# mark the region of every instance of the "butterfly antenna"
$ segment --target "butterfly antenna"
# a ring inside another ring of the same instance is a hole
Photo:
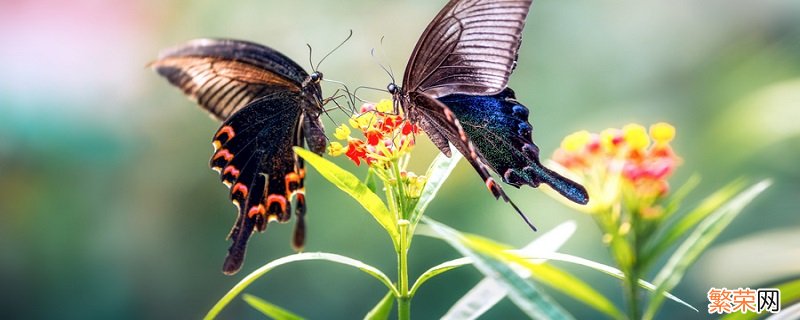
[[[367,86],[358,86],[353,92],[353,96],[358,100],[362,102],[369,102],[364,99],[360,98],[357,94],[358,90],[363,89],[368,89],[385,93],[388,92],[386,91],[388,90],[379,88]]]
[[[383,44],[385,36],[382,36],[380,40],[381,50],[381,55],[387,66],[389,70],[389,73],[393,83],[395,83],[395,79],[391,63],[387,62],[389,61],[385,53],[387,51],[383,49]]]
[[[308,44],[306,44],[309,50],[309,63],[313,72],[316,72],[317,70],[314,66],[312,59],[313,50],[310,44],[306,43]]]
[[[317,65],[317,67],[319,67],[325,59],[338,49],[341,47],[352,37],[353,33],[352,28],[349,32],[348,36],[338,45],[321,59]]]
[[[392,83],[396,83],[395,79],[392,72],[385,66],[381,62],[375,55],[375,48],[372,48],[370,53],[373,59],[387,74],[390,78],[392,82]]]

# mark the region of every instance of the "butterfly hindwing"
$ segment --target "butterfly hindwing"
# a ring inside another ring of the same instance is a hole
[[[297,210],[298,222],[294,243],[302,247],[302,236],[305,232],[303,218],[305,207],[305,196],[301,195],[304,175],[303,166],[291,148],[297,145],[302,146],[302,114],[300,110],[302,96],[292,92],[279,92],[258,99],[240,110],[223,123],[215,135],[213,143],[217,149],[211,159],[211,166],[220,173],[222,179],[230,188],[231,199],[237,206],[239,210],[237,221],[229,235],[232,242],[223,270],[227,274],[237,272],[243,261],[247,241],[254,230],[263,231],[269,221],[287,222],[290,218],[292,196],[296,195],[298,206]]]
[[[500,175],[505,183],[518,187],[524,184],[535,188],[541,183],[545,183],[572,201],[583,204],[588,203],[588,196],[584,187],[542,166],[539,159],[539,150],[532,139],[532,127],[528,120],[529,110],[517,101],[513,91],[508,88],[498,94],[490,96],[476,96],[459,94],[449,95],[438,99],[454,113],[486,163]]]
[[[461,123],[454,113],[444,104],[424,94],[416,94],[412,93],[409,95],[410,103],[417,107],[409,110],[408,117],[414,122],[419,124],[423,130],[430,135],[430,132],[439,132],[443,138],[450,141],[455,148],[461,153],[479,174],[488,190],[498,199],[502,198],[506,202],[510,204],[520,215],[533,230],[537,229],[533,225],[516,205],[506,194],[503,189],[494,179],[489,172],[490,167],[486,165],[485,159],[475,147],[465,131],[462,127]]]

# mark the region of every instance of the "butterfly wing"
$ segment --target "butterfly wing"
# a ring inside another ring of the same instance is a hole
[[[475,147],[463,129],[459,120],[453,112],[445,105],[439,101],[424,94],[409,93],[409,103],[417,107],[409,109],[407,116],[412,122],[420,124],[426,132],[431,132],[427,130],[436,130],[441,136],[452,144],[468,161],[479,174],[485,183],[486,187],[497,199],[501,198],[512,206],[531,228],[536,230],[535,226],[531,223],[521,210],[515,205],[505,193],[500,185],[496,183],[489,173],[490,168],[486,163],[482,154]],[[449,155],[449,147],[445,153]]]
[[[239,208],[238,217],[229,235],[232,242],[223,267],[223,273],[232,274],[241,269],[248,239],[255,230],[263,231],[270,221],[287,222],[290,218],[292,196],[296,201],[295,212],[297,219],[292,245],[299,250],[303,246],[305,238],[305,198],[303,184],[305,173],[302,160],[293,152],[292,147],[308,144],[311,151],[320,154],[325,150],[326,141],[319,118],[321,90],[318,84],[303,84],[308,77],[307,73],[293,61],[276,51],[261,45],[244,41],[200,39],[164,52],[151,66],[174,85],[181,89],[214,117],[224,121],[213,138],[215,150],[210,162],[212,168],[220,173],[221,181],[230,188],[231,201]]]
[[[434,98],[455,93],[479,95],[497,94],[507,86],[508,79],[515,66],[523,28],[532,0],[450,0],[428,26],[418,41],[406,67],[403,86],[406,91],[424,92]]]
[[[303,114],[301,110],[302,96],[291,92],[278,92],[258,99],[247,105],[224,122],[215,135],[213,144],[216,150],[210,161],[212,168],[219,172],[223,183],[230,187],[231,200],[239,208],[239,215],[229,237],[232,242],[223,269],[226,274],[236,273],[242,265],[247,242],[254,230],[263,231],[269,221],[287,222],[290,218],[292,195],[297,199],[296,214],[298,218],[293,245],[302,248],[305,231],[304,225],[305,201],[303,188],[304,170],[302,161],[293,153],[292,146],[303,146]]]
[[[529,110],[516,101],[513,91],[508,88],[499,94],[491,96],[477,96],[458,94],[441,97],[438,100],[448,106],[463,127],[465,132],[488,165],[502,176],[504,182],[517,187],[524,184],[536,187],[541,183],[547,184],[572,201],[583,204],[588,203],[588,195],[584,187],[542,166],[539,159],[539,150],[532,139],[532,127],[528,121]]]
[[[217,119],[223,120],[258,98],[275,92],[288,91],[301,92],[302,83],[308,75],[300,66],[282,54],[268,47],[245,41],[225,39],[197,39],[164,52],[150,65],[159,73]]]

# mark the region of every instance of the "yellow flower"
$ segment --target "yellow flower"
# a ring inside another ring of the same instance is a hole
[[[624,138],[627,144],[631,149],[640,150],[644,150],[649,144],[649,137],[646,130],[644,126],[637,124],[629,124],[622,128]]]
[[[583,149],[587,145],[590,140],[591,134],[587,131],[580,131],[569,135],[565,137],[561,144],[561,148],[569,152],[574,152]]]
[[[650,134],[655,142],[661,144],[667,143],[671,142],[674,138],[676,129],[671,125],[667,123],[661,122],[655,124],[650,127]]]
[[[341,140],[345,140],[350,136],[351,132],[349,128],[345,125],[343,124],[338,127],[335,130],[334,136],[338,139]]]
[[[341,143],[334,141],[329,143],[328,152],[331,156],[338,156],[346,152],[348,150]]]
[[[394,112],[394,109],[393,100],[388,99],[384,99],[379,102],[379,103],[375,105],[375,109],[379,112],[388,113]]]

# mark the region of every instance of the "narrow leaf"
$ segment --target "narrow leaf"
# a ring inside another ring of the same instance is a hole
[[[655,237],[651,237],[644,247],[642,261],[645,266],[655,261],[666,251],[671,247],[692,228],[715,211],[745,187],[743,180],[737,180],[727,185],[706,198],[693,210],[658,233]]]
[[[467,245],[477,251],[488,255],[507,263],[514,263],[528,270],[533,279],[567,295],[568,296],[613,318],[618,319],[624,318],[623,313],[610,301],[586,283],[574,276],[568,273],[547,264],[541,264],[533,263],[527,259],[518,255],[511,251],[507,250],[505,246],[484,238],[473,235],[465,235]]]
[[[692,175],[681,187],[677,188],[675,192],[669,197],[669,201],[667,203],[664,207],[664,215],[658,219],[665,220],[670,218],[680,207],[680,206],[688,195],[698,186],[701,179],[698,175]]]
[[[278,320],[302,320],[303,318],[293,313],[268,302],[258,297],[248,294],[244,294],[242,299],[252,307],[267,316],[273,319]]]
[[[300,253],[280,258],[272,261],[254,271],[246,276],[223,296],[212,308],[203,319],[214,319],[224,307],[253,282],[268,272],[279,266],[294,262],[312,260],[320,260],[333,262],[357,268],[377,279],[385,285],[394,293],[398,294],[392,282],[386,275],[376,268],[354,259],[336,254],[319,252],[312,253]]]
[[[771,184],[770,180],[765,180],[754,185],[742,192],[705,218],[676,250],[656,276],[653,282],[656,286],[656,291],[648,305],[643,318],[652,319],[664,300],[663,293],[672,290],[683,276],[688,268],[712,242],[732,221],[741,211]]]
[[[308,163],[316,169],[323,177],[348,194],[361,204],[378,222],[389,234],[395,246],[400,233],[397,229],[397,217],[391,213],[378,195],[373,192],[354,175],[331,162],[303,148],[295,147],[294,151]]]
[[[508,291],[509,297],[525,314],[532,318],[539,319],[573,319],[570,314],[544,294],[531,282],[518,276],[507,264],[471,249],[466,243],[464,237],[457,231],[424,216],[423,220],[449,244],[463,255],[472,259],[476,268],[485,275],[503,284]]]
[[[416,226],[428,205],[435,197],[445,180],[447,179],[463,156],[453,148],[452,157],[448,157],[441,153],[436,157],[426,173],[427,181],[423,190],[411,215],[410,221],[412,226]]]
[[[583,258],[567,254],[559,253],[553,253],[543,257],[545,258],[551,260],[570,263],[587,267],[614,277],[620,279],[625,279],[625,275],[624,272],[618,269],[607,265]],[[675,296],[668,292],[664,292],[663,295],[667,298],[683,305],[697,312],[699,311],[696,308],[685,301]],[[642,279],[638,279],[638,285],[643,288],[654,293],[656,286]],[[542,257],[525,257],[529,259],[541,259]]]
[[[391,289],[378,303],[378,304],[371,309],[367,314],[364,319],[367,320],[384,320],[388,319],[392,310],[393,305],[395,297]]]
[[[367,176],[364,182],[368,189],[374,193],[376,192],[377,188],[377,181],[376,176],[373,170],[374,169],[369,168],[368,171]]]
[[[456,302],[441,319],[475,319],[487,311],[505,297],[508,292],[503,285],[492,279],[487,277],[482,280],[465,295]],[[568,221],[559,225],[538,237],[520,250],[517,251],[521,255],[541,256],[548,253],[552,253],[559,249],[574,233],[576,229],[576,225],[574,221]],[[520,277],[526,278],[530,277],[530,270],[516,266],[511,266]],[[417,282],[424,281],[425,272]],[[547,260],[539,260],[540,263]],[[447,270],[436,273],[438,274]]]

